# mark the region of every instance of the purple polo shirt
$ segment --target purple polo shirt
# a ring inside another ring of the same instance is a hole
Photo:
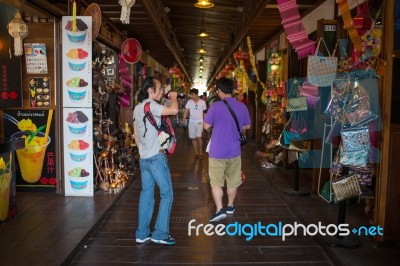
[[[229,159],[237,157],[241,154],[239,135],[234,119],[223,101],[219,101],[212,104],[205,117],[204,122],[211,125],[213,127],[209,155],[210,158],[221,159]],[[240,129],[247,125],[251,124],[249,112],[245,105],[234,98],[224,98],[230,105],[237,117]]]

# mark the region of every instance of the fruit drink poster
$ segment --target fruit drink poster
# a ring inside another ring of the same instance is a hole
[[[25,148],[16,151],[16,185],[18,190],[23,191],[55,191],[57,182],[56,171],[56,155],[54,116],[49,114],[54,110],[28,110],[4,110],[3,116],[4,126],[7,130],[4,131],[5,139],[10,140],[21,138],[25,138]]]
[[[93,151],[92,136],[93,132],[92,127],[93,122],[92,117],[92,108],[63,108],[63,116],[64,148],[64,174],[65,196],[93,196],[94,191],[93,178],[94,180],[93,159]]]
[[[77,16],[75,27],[72,16],[64,16],[62,20],[62,73],[63,107],[92,107],[92,16]]]
[[[26,62],[27,74],[47,74],[48,72],[47,59],[46,48],[45,43],[24,43],[24,47]]]
[[[30,78],[29,81],[29,103],[30,107],[36,107],[43,108],[43,107],[47,108],[51,106],[50,83],[50,78],[48,77],[39,77],[37,78]]]

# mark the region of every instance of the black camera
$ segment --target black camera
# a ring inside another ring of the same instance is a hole
[[[177,96],[178,99],[183,99],[187,96],[186,95],[182,93],[178,93]],[[169,98],[169,92],[165,94],[164,93],[164,98],[170,99]]]

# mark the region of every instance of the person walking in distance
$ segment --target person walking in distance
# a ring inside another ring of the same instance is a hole
[[[234,202],[238,188],[241,184],[241,150],[238,130],[234,119],[227,106],[228,104],[237,118],[239,126],[242,130],[250,129],[250,115],[246,106],[232,97],[234,86],[234,82],[232,79],[222,78],[217,81],[216,86],[218,95],[221,100],[211,105],[204,119],[204,128],[208,130],[212,129],[209,151],[209,174],[212,193],[216,208],[216,212],[209,219],[210,222],[215,222],[226,218],[226,214],[233,214],[235,211]],[[222,201],[224,193],[223,188],[226,182],[227,189],[228,203],[225,211]]]
[[[138,99],[139,103],[135,108],[133,112],[134,120],[134,134],[135,142],[139,150],[142,188],[140,195],[138,217],[138,227],[136,231],[136,243],[141,244],[150,240],[156,243],[170,245],[175,244],[175,240],[170,236],[169,229],[170,216],[173,200],[173,191],[169,166],[166,156],[163,151],[159,142],[157,129],[153,126],[146,117],[144,111],[144,107],[146,103],[150,102],[150,111],[154,117],[158,125],[161,125],[161,115],[176,115],[178,111],[177,92],[169,92],[171,103],[170,107],[166,107],[158,103],[161,99],[163,95],[160,81],[148,76],[138,94]],[[154,231],[150,233],[150,223],[152,218],[154,206],[154,189],[156,184],[160,192],[160,203]]]
[[[204,111],[207,109],[205,101],[200,99],[199,95],[199,91],[193,87],[190,92],[191,99],[186,103],[182,121],[184,125],[188,114],[190,115],[188,127],[189,131],[189,137],[192,141],[193,146],[195,151],[195,158],[203,159],[203,143],[202,139],[203,127]]]

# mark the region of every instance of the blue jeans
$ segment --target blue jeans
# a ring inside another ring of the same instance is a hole
[[[142,239],[148,237],[150,233],[150,224],[153,213],[155,200],[154,197],[154,189],[156,183],[160,191],[160,202],[158,214],[155,226],[155,230],[151,233],[153,239],[162,240],[168,238],[169,234],[169,226],[170,216],[173,200],[173,191],[169,166],[167,159],[165,154],[160,153],[152,157],[144,159],[140,159],[141,178],[142,184],[142,190],[140,195],[138,221],[138,228],[136,231],[136,238]]]

